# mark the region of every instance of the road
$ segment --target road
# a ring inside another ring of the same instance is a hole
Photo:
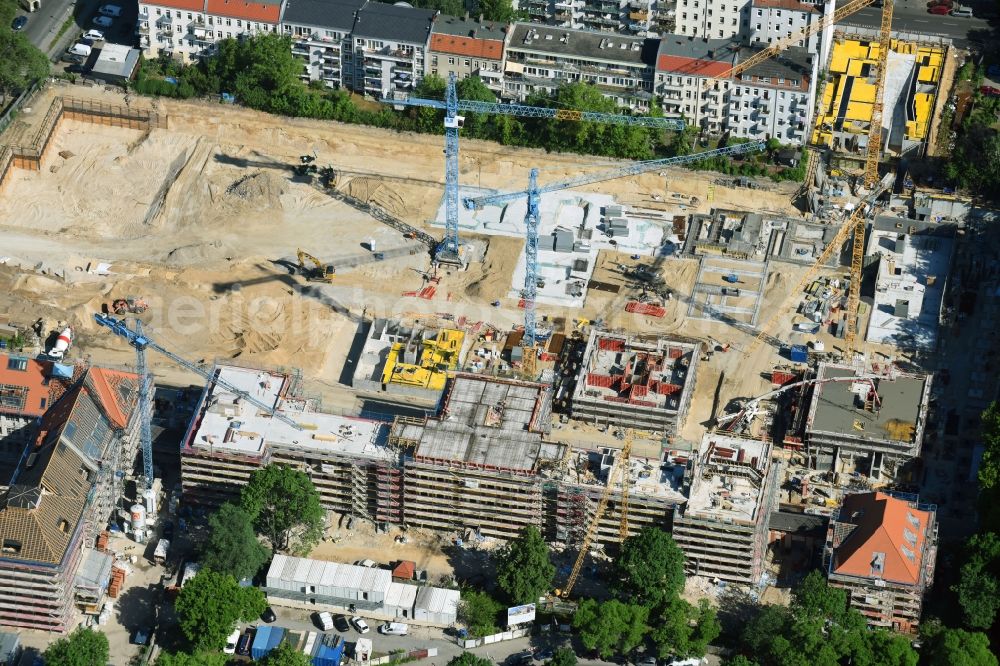
[[[990,22],[995,20],[995,5],[979,1],[966,3],[974,12],[975,18],[957,18],[949,16],[932,15],[928,13],[926,0],[897,0],[894,4],[893,29],[898,31],[923,33],[952,39],[957,46],[967,48],[973,45],[984,45],[991,42],[994,30]],[[859,26],[878,29],[880,25],[881,8],[870,6],[847,17],[837,25],[852,26]]]
[[[462,653],[463,649],[439,629],[410,625],[409,636],[386,636],[376,632],[379,621],[369,620],[372,631],[366,635],[372,640],[374,652],[387,653],[397,649],[407,651],[437,647],[438,655],[420,661],[421,665],[443,666],[452,658]],[[468,650],[501,665],[511,655],[541,647],[553,649],[560,647],[572,647],[569,636],[557,634],[550,636],[539,635],[506,641]],[[275,625],[295,631],[319,631],[310,620],[307,612],[274,606],[278,619]],[[582,666],[618,666],[610,662],[579,657],[577,662]],[[353,628],[344,635],[349,651],[359,635]],[[708,655],[706,666],[718,666],[722,661],[714,655]],[[540,666],[541,662],[535,662],[536,666]],[[578,655],[582,651],[577,647]]]
[[[104,4],[104,0],[42,0],[42,8],[32,14],[19,9],[18,15],[28,16],[28,22],[23,31],[31,43],[54,59],[68,47],[83,31],[95,27],[91,22],[99,6]],[[122,16],[116,20],[111,28],[104,30],[109,42],[134,45],[135,37],[133,32],[137,16],[137,2],[117,0],[124,10]],[[75,26],[71,27],[57,40],[56,36],[64,23],[70,16],[74,17]]]

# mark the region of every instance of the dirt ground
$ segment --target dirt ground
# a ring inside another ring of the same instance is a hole
[[[131,98],[130,105],[151,106],[169,118],[169,129],[140,132],[64,120],[40,172],[15,170],[0,196],[0,230],[4,235],[0,271],[0,318],[24,324],[43,318],[48,331],[69,323],[77,331],[73,355],[112,365],[130,365],[133,352],[94,323],[93,315],[114,298],[132,294],[144,296],[152,305],[143,318],[147,332],[165,346],[194,361],[234,358],[261,364],[299,367],[327,400],[349,408],[356,399],[339,380],[360,316],[445,312],[507,328],[522,321],[522,311],[506,296],[522,241],[489,236],[484,260],[463,271],[444,272],[432,300],[402,295],[422,288],[429,264],[426,252],[340,271],[332,285],[308,284],[287,270],[299,247],[330,264],[366,254],[373,240],[381,251],[413,243],[392,229],[291,175],[300,155],[316,152],[318,165],[333,165],[340,175],[337,188],[355,197],[376,202],[408,223],[441,237],[441,230],[428,227],[442,196],[443,171],[441,137],[397,133],[353,125],[274,117],[239,108],[214,104]],[[744,396],[759,393],[759,376],[776,358],[765,352],[748,361],[739,353],[750,337],[723,323],[685,318],[698,267],[696,261],[669,259],[660,267],[666,283],[676,294],[663,318],[626,314],[623,307],[634,294],[593,292],[582,311],[540,306],[540,316],[603,318],[607,325],[647,333],[663,332],[730,342],[735,349],[701,366],[692,414],[682,436],[698,440],[720,377],[727,393]],[[701,204],[684,212],[707,212],[713,207],[740,207],[796,214],[789,202],[794,185],[786,184],[769,191],[725,188],[712,183],[715,174],[671,170],[602,183],[589,189],[613,195],[626,204],[662,209],[668,192],[697,197]],[[544,165],[544,181],[580,174],[580,165],[605,170],[613,161],[505,147],[478,141],[462,141],[462,176],[499,189],[522,186],[530,167]],[[54,94],[93,98],[122,105],[122,94],[95,88],[57,86],[45,92],[20,119],[28,127],[42,119]],[[781,267],[769,275],[760,321],[765,321],[796,269]],[[624,284],[613,264],[631,262],[626,255],[604,252],[594,279]],[[155,354],[151,365],[159,380],[185,384],[196,380]],[[101,261],[111,265],[108,275],[92,271]]]

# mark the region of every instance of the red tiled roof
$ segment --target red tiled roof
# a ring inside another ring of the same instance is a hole
[[[137,386],[138,378],[136,374],[117,371],[104,368],[92,367],[89,373],[93,388],[97,394],[97,401],[105,408],[107,416],[114,426],[118,428],[125,428],[128,424],[128,414],[131,410],[133,404],[126,404],[124,398],[120,393],[118,389],[122,381],[127,381],[133,386]]]
[[[431,34],[430,50],[457,55],[498,60],[502,58],[503,42],[498,40],[489,40],[443,34]]]
[[[412,561],[400,561],[392,571],[392,577],[407,580],[412,580],[415,574],[416,564]]]
[[[29,359],[25,370],[14,370],[8,368],[8,361],[10,357],[6,354],[0,354],[0,384],[24,388],[26,392],[24,396],[24,407],[20,408],[0,402],[0,412],[11,413],[31,417],[37,417],[43,415],[49,403],[49,390],[46,384],[45,375],[48,366],[41,362]]]
[[[805,3],[798,0],[753,0],[753,7],[760,7],[781,9],[811,13],[819,13],[819,8],[815,5]]]
[[[856,526],[836,548],[833,573],[868,578],[880,578],[889,581],[912,585],[919,584],[922,553],[931,512],[913,508],[905,501],[879,492],[847,495],[840,510],[839,523],[848,523]],[[875,565],[881,558],[882,570],[880,575]]]
[[[723,73],[732,68],[731,62],[705,60],[662,54],[657,59],[657,71],[661,71],[709,77],[713,77]]]
[[[267,4],[259,2],[249,2],[245,0],[207,0],[206,13],[257,22],[277,24],[280,18],[280,4]]]
[[[165,7],[191,11],[196,11],[200,12],[204,11],[204,0],[153,0],[146,2],[140,1],[143,5]]]

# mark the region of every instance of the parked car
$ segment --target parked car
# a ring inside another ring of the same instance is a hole
[[[343,615],[336,615],[333,619],[335,628],[342,633],[350,631],[351,628],[348,619]]]
[[[965,18],[973,18],[973,13],[971,8],[966,7],[963,7],[952,10],[949,14],[954,17]]]
[[[985,96],[996,97],[1000,96],[1000,88],[992,86],[981,86],[978,91]]]
[[[246,656],[250,654],[250,650],[254,634],[254,630],[252,627],[248,627],[240,638],[237,644],[236,654],[243,656]]]
[[[272,608],[269,605],[262,614],[260,619],[264,622],[269,624],[275,622],[277,618]]]
[[[946,6],[950,9],[953,8],[953,0],[932,0],[928,3],[928,7],[939,6]]]
[[[950,11],[949,7],[945,5],[938,5],[929,8],[929,13],[936,15],[949,15]]]
[[[223,652],[230,655],[235,654],[241,635],[239,628],[234,628],[234,629],[227,639]]]
[[[110,28],[113,24],[113,20],[106,16],[97,16],[92,19],[93,24],[105,28]]]
[[[379,626],[378,631],[385,635],[406,636],[408,633],[408,625],[403,623],[388,622]]]
[[[312,622],[322,631],[331,631],[335,626],[332,614],[324,611],[325,612],[314,612],[311,616]]]
[[[539,648],[534,651],[533,656],[535,660],[542,661],[546,661],[552,658],[554,653],[552,649],[548,648]]]
[[[532,652],[527,650],[510,655],[505,661],[508,666],[524,666],[533,662],[534,656]]]
[[[636,662],[636,666],[657,666],[657,659],[652,656],[645,656],[640,659]]]
[[[116,18],[120,16],[122,12],[122,8],[120,6],[112,4],[107,4],[101,6],[98,10],[99,13],[105,16]]]
[[[103,32],[95,29],[89,29],[84,33],[83,38],[90,39],[96,41],[100,41],[104,40],[104,36]]]
[[[369,627],[365,621],[361,618],[357,616],[353,616],[350,620],[351,625],[361,634],[365,634],[369,632]]]
[[[28,17],[23,15],[14,18],[11,25],[11,29],[14,31],[19,31],[23,29],[26,25],[28,21]]]

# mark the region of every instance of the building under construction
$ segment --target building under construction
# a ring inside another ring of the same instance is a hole
[[[679,507],[674,519],[673,537],[685,554],[686,566],[689,574],[745,585],[757,584],[763,572],[768,536],[769,519],[778,501],[778,465],[771,463],[771,442],[725,436],[718,433],[707,433],[704,438],[697,457],[693,462],[690,481],[686,486],[687,502]]]
[[[859,374],[853,367],[822,363],[818,367],[805,430],[807,454],[812,464],[819,470],[856,471],[866,475],[875,483],[893,481],[904,463],[919,456],[926,419],[931,383],[931,376],[903,373],[889,364],[861,377],[855,382],[846,381],[824,382],[824,379],[851,377]]]
[[[76,624],[75,611],[97,615],[111,574],[111,555],[95,550],[96,538],[112,516],[122,492],[122,478],[115,472],[132,473],[139,444],[138,376],[100,368],[70,367],[69,377],[53,376],[51,364],[46,366],[47,390],[27,392],[45,409],[41,419],[31,426],[31,435],[0,502],[0,625],[63,632]],[[14,385],[8,376],[5,385]]]
[[[33,426],[44,414],[48,406],[49,394],[48,382],[52,369],[52,362],[43,362],[23,357],[0,354],[0,487],[4,489],[34,432]]]
[[[573,544],[589,526],[618,449],[595,452],[580,451],[549,441],[551,389],[544,384],[458,373],[451,379],[439,415],[422,418],[398,417],[391,425],[369,420],[321,413],[315,403],[296,397],[291,374],[221,365],[215,376],[279,410],[302,426],[301,430],[262,411],[213,382],[207,386],[183,444],[181,460],[183,489],[187,498],[213,504],[235,497],[253,471],[269,463],[281,463],[306,471],[316,485],[325,508],[365,519],[505,539],[513,537],[526,525],[539,526],[550,540]],[[675,462],[634,458],[628,464],[630,526],[634,531],[652,523],[668,529],[673,507],[684,498],[679,492],[684,466]],[[621,488],[619,481],[598,533],[597,543],[617,541]]]
[[[598,424],[637,428],[673,434],[679,431],[693,395],[698,351],[695,344],[662,338],[645,339],[594,330],[591,334],[581,363],[572,399],[572,411],[574,418]]]

